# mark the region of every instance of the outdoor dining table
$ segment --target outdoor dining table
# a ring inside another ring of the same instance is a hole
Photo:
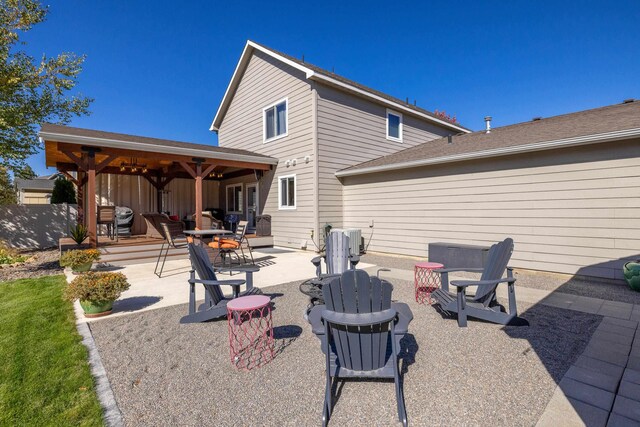
[[[186,237],[195,237],[199,239],[201,247],[203,245],[203,237],[212,237],[231,236],[234,234],[232,231],[224,229],[203,229],[201,230],[184,230],[183,232]]]

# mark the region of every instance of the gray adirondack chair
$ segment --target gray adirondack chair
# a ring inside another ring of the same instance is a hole
[[[514,248],[514,242],[510,237],[501,242],[495,244],[490,248],[484,268],[464,268],[440,269],[436,271],[441,273],[441,289],[434,291],[431,295],[444,311],[457,313],[459,327],[467,327],[467,316],[505,325],[517,316],[517,310],[514,285],[516,280],[513,276],[512,269],[507,266]],[[456,287],[456,294],[449,293],[448,273],[458,271],[482,272],[480,280],[460,280],[452,281],[451,285]],[[505,313],[497,303],[496,298],[496,288],[501,283],[507,283],[508,289],[509,311]],[[475,295],[471,297],[466,295],[466,289],[472,286],[477,287]],[[507,277],[503,278],[506,269]]]
[[[340,276],[328,279],[323,289],[326,306],[317,306],[312,311],[315,315],[310,316],[314,331],[320,338],[326,361],[326,384],[323,414],[323,425],[327,425],[332,409],[332,378],[385,378],[394,379],[396,391],[398,418],[407,426],[407,418],[402,387],[399,374],[398,357],[401,339],[407,331],[407,327],[413,316],[407,304],[390,302],[393,286],[388,282],[377,277],[370,277],[364,270],[348,270]]]
[[[359,256],[350,254],[349,245],[349,237],[342,233],[334,232],[329,234],[326,244],[325,255],[313,258],[311,261],[316,267],[316,276],[320,278],[327,275],[335,275],[340,274],[350,269],[354,269],[360,260]],[[326,269],[326,273],[322,274],[322,259],[325,259]]]
[[[190,286],[189,307],[189,314],[181,318],[180,323],[189,323],[204,322],[226,316],[226,305],[232,299],[240,296],[259,295],[263,292],[258,288],[254,288],[252,276],[254,272],[259,271],[259,267],[254,266],[241,267],[233,270],[244,272],[246,276],[246,280],[237,279],[233,280],[217,280],[215,270],[209,260],[208,253],[204,247],[190,243],[188,249],[192,268],[188,282]],[[205,289],[205,301],[196,309],[195,284],[202,284]],[[232,298],[226,297],[221,290],[220,286],[232,286]],[[246,284],[246,290],[241,292],[240,287]],[[199,278],[195,277],[196,272]]]

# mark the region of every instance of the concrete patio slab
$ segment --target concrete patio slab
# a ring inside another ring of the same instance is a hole
[[[560,419],[563,426],[571,427],[578,426],[582,427],[587,426],[597,427],[606,425],[609,412],[602,409],[579,400],[568,397],[564,394],[560,388],[557,388],[549,402],[543,414],[536,424],[537,427],[557,427]]]
[[[586,368],[582,368],[574,365],[570,367],[565,376],[574,380],[614,393],[615,393],[620,382],[620,376],[612,376]]]
[[[637,401],[640,406],[640,384],[638,384],[626,381],[622,381],[619,389],[618,394],[627,398]]]
[[[131,285],[130,289],[123,293],[121,298],[114,303],[113,312],[109,317],[115,317],[130,314],[136,312],[161,308],[188,302],[189,292],[188,280],[190,268],[190,263],[187,258],[177,260],[168,260],[165,265],[162,278],[158,278],[154,273],[155,263],[135,264],[120,267],[106,268],[106,270],[121,272],[126,275]],[[315,276],[315,269],[310,260],[318,255],[313,252],[288,249],[275,247],[258,249],[253,250],[255,262],[260,268],[260,272],[254,273],[254,286],[261,288],[269,287],[297,280],[304,280]],[[103,318],[86,319],[77,301],[75,305],[78,322],[89,322],[98,321]],[[231,277],[227,274],[219,274],[219,280],[234,279],[244,279],[244,274],[236,274]],[[196,296],[198,300],[204,299],[204,290],[202,286],[196,286]],[[67,279],[72,281],[75,276],[67,271]],[[368,264],[359,264],[363,268],[369,268],[374,266]],[[231,288],[222,291],[229,293]]]
[[[623,396],[617,396],[614,405],[613,412],[621,415],[635,421],[640,421],[640,402],[627,398]]]
[[[615,397],[614,393],[572,379],[565,376],[559,384],[559,387],[568,398],[572,398],[607,411],[611,411]]]
[[[640,422],[627,418],[616,413],[612,413],[609,417],[608,424],[607,422],[607,427],[640,427]]]
[[[640,371],[628,368],[624,370],[624,373],[622,379],[625,381],[637,384],[640,384]]]
[[[580,355],[573,365],[580,367],[597,371],[607,375],[619,378],[623,377],[624,367],[619,366],[614,364],[590,357],[584,355]]]

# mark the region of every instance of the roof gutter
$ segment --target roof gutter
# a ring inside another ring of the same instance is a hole
[[[380,172],[399,170],[423,166],[478,159],[510,155],[585,145],[629,139],[636,137],[640,137],[640,128],[636,128],[626,130],[548,141],[516,146],[499,148],[468,153],[457,154],[428,159],[423,159],[393,164],[360,168],[360,169],[347,169],[334,173],[337,178]]]
[[[194,149],[186,148],[126,141],[64,134],[52,132],[46,132],[40,131],[39,138],[74,144],[97,145],[110,148],[134,150],[149,152],[162,152],[162,153],[205,158],[215,158],[223,160],[257,163],[277,165],[279,160],[271,157],[259,157],[247,155],[218,152],[194,148]]]

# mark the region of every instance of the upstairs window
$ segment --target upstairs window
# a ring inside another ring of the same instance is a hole
[[[264,142],[271,141],[286,136],[288,129],[288,99],[285,98],[265,108],[263,113]]]
[[[237,184],[233,185],[228,185],[226,188],[226,198],[227,212],[237,214],[242,213],[242,191],[243,187],[242,184]]]
[[[387,110],[387,139],[390,140],[402,142],[403,126],[403,118],[402,114]]]
[[[286,176],[279,177],[279,209],[296,209],[296,175],[290,175]]]

